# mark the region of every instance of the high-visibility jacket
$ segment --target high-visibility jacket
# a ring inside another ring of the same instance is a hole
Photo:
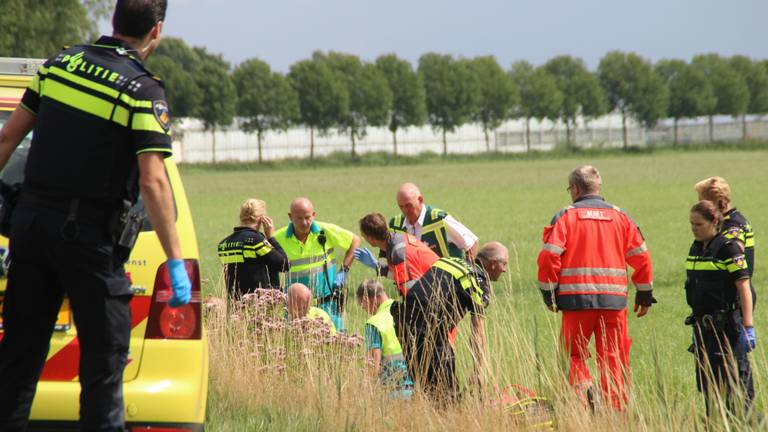
[[[627,263],[633,268],[632,281],[638,291],[653,291],[651,258],[640,230],[622,210],[606,202],[599,196],[591,195],[579,198],[570,206],[562,210],[552,219],[551,224],[544,229],[543,238],[544,245],[538,257],[538,282],[545,301],[549,305],[556,300],[557,308],[564,310],[601,309],[620,310],[627,306],[627,288],[628,282]]]
[[[424,275],[440,257],[428,246],[410,234],[404,233],[391,233],[390,237],[387,242],[387,247],[386,256],[388,264],[388,271],[387,276],[390,276],[395,282],[401,294],[405,296],[413,284]]]
[[[753,277],[754,271],[754,251],[755,241],[753,228],[746,218],[735,207],[724,214],[724,219],[721,232],[726,239],[734,239],[739,241],[743,244],[750,277]]]
[[[738,311],[738,298],[735,284],[736,280],[749,277],[749,273],[745,255],[735,243],[735,240],[730,239],[719,233],[708,244],[706,249],[700,241],[694,241],[690,249],[686,264],[686,298],[693,311],[694,316],[715,315],[717,311]]]
[[[221,263],[225,265],[226,284],[229,294],[243,294],[251,292],[259,288],[279,288],[280,284],[279,273],[287,270],[288,261],[284,252],[280,246],[274,239],[268,239],[261,233],[249,227],[235,227],[234,232],[218,243],[218,255]]]
[[[395,300],[389,299],[381,304],[377,310],[376,314],[370,317],[366,322],[367,325],[371,325],[378,331],[381,336],[381,366],[379,377],[382,383],[399,387],[405,387],[414,385],[408,376],[406,363],[403,355],[403,351],[395,330],[393,317],[389,309]]]
[[[337,333],[336,328],[330,316],[327,312],[322,309],[312,306],[309,310],[307,316],[308,319],[319,319],[330,328],[330,334],[334,337]]]
[[[421,231],[421,236],[420,240],[426,244],[440,257],[449,257],[464,258],[464,252],[458,247],[449,241],[448,232],[444,220],[448,213],[443,210],[426,205],[426,212]],[[406,232],[405,222],[406,222],[404,215],[400,214],[390,220],[389,225],[390,229],[396,232]]]
[[[321,300],[331,295],[333,290],[332,285],[336,275],[335,254],[336,250],[349,250],[354,234],[333,224],[314,221],[310,229],[310,233],[304,242],[299,241],[294,234],[293,223],[274,232],[274,239],[281,245],[289,260],[289,270],[286,277],[286,284],[299,283],[307,285],[312,291],[315,299]],[[321,239],[325,239],[325,245],[322,244]]]

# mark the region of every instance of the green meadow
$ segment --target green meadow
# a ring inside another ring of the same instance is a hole
[[[682,323],[688,312],[683,290],[685,258],[692,239],[687,212],[696,199],[693,183],[711,175],[723,176],[731,183],[735,204],[750,220],[756,233],[757,255],[755,284],[758,294],[755,322],[759,347],[751,355],[756,380],[758,412],[766,412],[768,320],[766,309],[768,270],[763,233],[768,233],[768,151],[704,151],[656,152],[631,154],[573,155],[558,159],[505,157],[402,165],[321,167],[226,167],[183,166],[181,172],[192,210],[200,248],[205,294],[222,297],[221,267],[216,256],[216,245],[238,222],[239,205],[248,197],[264,199],[277,227],[288,224],[288,205],[295,196],[306,196],[314,202],[318,220],[334,223],[358,233],[357,220],[368,212],[380,212],[390,217],[398,211],[394,196],[399,185],[409,180],[419,185],[428,203],[451,212],[485,241],[499,240],[511,251],[508,272],[493,287],[494,294],[487,318],[489,371],[487,389],[503,388],[510,384],[520,384],[552,400],[560,430],[704,430],[703,403],[695,388],[693,356],[687,352],[691,329]],[[630,317],[632,389],[629,410],[620,416],[602,409],[592,416],[580,407],[566,383],[567,369],[558,348],[559,316],[545,309],[536,285],[536,259],[541,246],[541,233],[555,212],[569,204],[566,175],[579,164],[594,164],[603,175],[603,195],[608,201],[626,210],[642,229],[654,262],[655,296],[659,301],[645,318]],[[282,338],[257,339],[224,312],[212,313],[207,322],[211,344],[211,367],[207,430],[509,430],[526,426],[488,397],[467,394],[460,405],[447,412],[420,400],[408,403],[389,401],[366,375],[362,349],[301,366],[303,373],[264,372],[272,359],[267,353],[284,343]],[[740,421],[720,411],[709,426],[716,430],[768,430],[766,423]],[[470,369],[467,323],[463,323],[458,350],[461,376]],[[366,316],[352,300],[347,307],[348,329],[360,334]],[[358,263],[352,267],[349,290],[373,273]]]

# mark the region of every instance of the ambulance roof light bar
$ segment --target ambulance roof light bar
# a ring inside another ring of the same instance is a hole
[[[13,75],[35,75],[40,67],[45,61],[44,59],[14,58],[6,58],[0,57],[0,74]]]

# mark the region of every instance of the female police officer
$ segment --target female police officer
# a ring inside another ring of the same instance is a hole
[[[264,201],[255,199],[248,199],[242,204],[240,214],[240,226],[234,228],[234,232],[219,243],[218,248],[218,253],[220,260],[226,267],[225,278],[229,295],[239,296],[251,292],[259,288],[280,288],[279,273],[288,270],[288,260],[282,248],[272,236],[274,225],[272,219],[266,215],[266,205]],[[264,232],[260,232],[261,227]]]
[[[691,208],[690,217],[691,228],[695,239],[691,247],[686,265],[687,278],[685,287],[687,300],[693,312],[686,322],[694,327],[693,350],[696,359],[697,383],[699,390],[704,393],[709,415],[712,400],[710,392],[715,391],[725,396],[727,407],[732,410],[736,407],[735,396],[742,393],[745,407],[748,411],[754,397],[754,388],[747,352],[755,348],[756,340],[753,325],[752,302],[749,274],[744,253],[736,242],[725,237],[721,232],[723,216],[719,209],[710,201],[700,201]]]

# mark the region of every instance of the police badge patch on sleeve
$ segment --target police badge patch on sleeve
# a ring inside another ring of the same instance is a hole
[[[742,233],[742,231],[740,227],[736,226],[731,226],[733,227],[728,228],[725,234],[726,237],[729,238],[741,239]]]
[[[734,257],[733,260],[735,266],[740,269],[747,269],[747,263],[744,255],[741,255]]]
[[[168,106],[165,100],[157,100],[153,102],[153,112],[157,120],[163,129],[167,131],[170,126],[170,115]]]

